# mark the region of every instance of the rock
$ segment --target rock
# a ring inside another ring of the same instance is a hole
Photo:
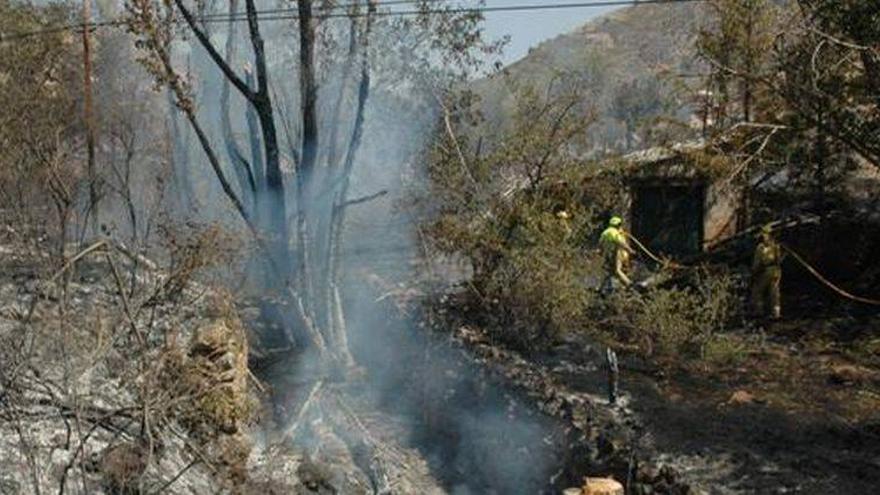
[[[624,490],[623,485],[612,478],[585,478],[585,483],[580,492],[584,495],[624,495]]]
[[[581,489],[582,488],[567,488],[563,490],[562,495],[582,495],[583,493]]]
[[[729,405],[742,405],[754,403],[755,399],[754,395],[744,390],[738,390],[733,393],[726,403]]]
[[[202,423],[223,433],[236,435],[252,416],[254,408],[248,388],[248,370],[247,366],[248,350],[244,334],[238,323],[234,321],[215,320],[208,324],[198,328],[193,335],[188,355],[181,365],[181,377],[170,376],[166,379],[173,381],[181,380],[196,398],[188,412],[190,424]]]

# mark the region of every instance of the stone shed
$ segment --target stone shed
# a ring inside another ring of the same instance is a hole
[[[727,181],[725,177],[713,173],[712,161],[719,157],[710,158],[701,143],[690,143],[664,147],[656,147],[632,153],[624,157],[628,167],[628,221],[631,232],[654,252],[675,256],[698,254],[736,233],[740,229],[743,196],[741,189]]]

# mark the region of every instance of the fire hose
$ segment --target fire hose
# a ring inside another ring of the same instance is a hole
[[[646,246],[630,233],[623,231],[624,235],[629,239],[633,241],[640,250],[644,252],[649,258],[658,263],[664,268],[683,269],[692,268],[687,266],[677,263],[667,258],[661,258],[649,250]]]
[[[784,244],[780,244],[783,249],[787,252],[807,270],[811,274],[825,286],[844,298],[869,305],[880,306],[880,300],[863,297],[855,295],[843,289],[831,282],[807,262],[793,250]]]
[[[834,284],[793,250],[789,247],[780,243],[780,246],[788,253],[812,275],[825,286],[840,296],[853,301],[875,306],[880,306],[880,300],[863,297],[851,293]],[[665,268],[668,267],[674,269],[684,269],[693,268],[688,266],[679,264],[671,260],[661,258],[652,252],[641,242],[636,237],[631,234],[624,232],[625,235],[651,259]]]

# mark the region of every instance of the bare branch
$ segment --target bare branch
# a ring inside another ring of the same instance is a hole
[[[443,118],[446,134],[452,142],[461,168],[474,187],[477,188],[477,183],[470,169],[452,125],[450,110],[441,97],[435,95],[435,99],[439,104],[443,112]]]
[[[779,128],[773,128],[763,141],[756,152],[751,155],[745,160],[723,181],[728,184],[734,180],[740,173],[747,169],[751,162],[761,155],[769,143],[772,138],[777,132]]]
[[[269,98],[267,67],[266,69],[264,43],[260,33],[259,28],[254,0],[246,0],[247,21],[254,53],[257,81],[257,89],[256,98]]]
[[[248,100],[254,100],[257,96],[226,62],[222,56],[213,45],[207,36],[198,26],[192,14],[183,4],[182,0],[174,0],[175,4],[178,8],[198,40],[208,53],[210,57],[225,76],[244,96]]]
[[[355,205],[371,201],[380,197],[384,196],[389,192],[386,190],[381,190],[379,192],[358,198],[348,200],[336,206],[336,208],[344,208]]]

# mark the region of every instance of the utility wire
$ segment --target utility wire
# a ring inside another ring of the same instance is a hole
[[[355,7],[366,7],[365,2],[350,2],[352,3],[337,4],[325,7],[317,7],[314,16],[320,18],[328,17],[330,15],[321,13],[336,10],[351,9]],[[430,4],[442,2],[448,0],[388,0],[376,2],[378,7],[425,4]],[[201,15],[197,16],[197,20],[208,20],[221,17],[221,21],[228,21],[231,16],[237,21],[239,17],[246,20],[247,11],[239,11],[231,14],[222,12]],[[267,9],[257,11],[258,16],[277,14],[288,14],[297,12],[296,8],[287,7],[283,8]],[[346,15],[337,13],[332,16],[334,17]]]
[[[429,14],[447,14],[536,11],[619,6],[632,6],[646,4],[675,4],[696,2],[705,0],[604,0],[605,1],[570,2],[554,4],[546,3],[537,3],[503,6],[465,7],[450,7],[443,9],[418,9],[398,11],[391,10],[375,12],[371,14],[366,12],[352,13],[333,13],[315,16],[322,18],[342,18],[365,17],[369,15],[384,17],[399,17]],[[259,20],[274,20],[297,19],[296,9],[274,9],[276,14],[259,17]],[[239,19],[239,12],[230,16],[226,14],[211,14],[226,17],[221,21],[236,20],[246,20],[246,14]],[[421,2],[409,0],[401,0],[394,3],[399,4],[415,4]],[[381,7],[392,2],[379,3]],[[438,2],[444,0],[426,0],[430,2]]]
[[[77,23],[43,29],[29,32],[17,33],[7,36],[0,33],[0,42],[16,40],[68,31],[81,31],[84,27],[84,23]],[[213,13],[194,16],[194,20],[205,23],[216,23],[234,21],[247,21],[247,11],[239,11],[234,13]],[[296,8],[287,7],[285,8],[265,9],[256,11],[259,20],[273,20],[273,15],[282,15],[287,16],[298,11]],[[439,3],[447,0],[387,0],[378,2],[378,7]],[[320,7],[315,17],[322,18],[332,16],[321,12],[345,9],[349,9],[360,6],[364,6],[364,2],[354,2],[338,4],[327,7]],[[110,20],[89,22],[86,26],[90,30],[106,27],[117,27],[126,25],[128,21],[119,18]],[[341,17],[345,16],[354,17],[351,13],[341,15],[337,13],[331,17]],[[174,24],[182,24],[182,20],[176,20]]]
[[[503,6],[465,7],[451,7],[440,9],[385,10],[371,13],[363,12],[334,12],[315,16],[322,19],[333,18],[357,18],[371,15],[377,17],[402,17],[422,15],[449,14],[481,14],[495,12],[520,12],[604,7],[655,4],[676,4],[700,2],[707,0],[605,0],[603,1],[571,2],[555,4],[527,4]],[[110,20],[58,26],[35,31],[5,35],[0,34],[0,42],[15,41],[43,35],[55,34],[60,32],[123,26],[129,23],[123,19]],[[299,17],[294,8],[262,10],[255,12],[259,21],[295,20]],[[209,14],[194,17],[196,21],[208,23],[242,22],[247,20],[247,14],[243,12],[231,14]],[[443,0],[391,0],[379,3],[379,6],[399,5],[413,5],[424,2],[438,2]],[[333,7],[338,8],[352,7],[356,4],[344,4]],[[184,20],[178,19],[174,23],[181,24]]]

